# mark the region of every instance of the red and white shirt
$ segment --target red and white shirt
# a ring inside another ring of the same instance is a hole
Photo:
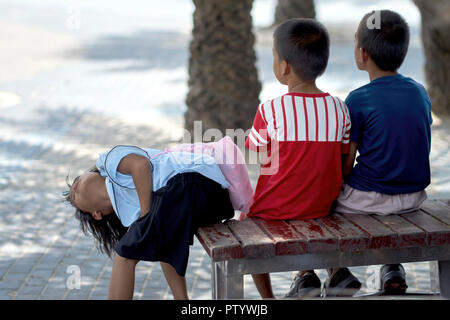
[[[267,159],[262,166],[254,197],[254,202],[247,216],[268,219],[307,219],[320,217],[329,214],[333,202],[340,192],[342,181],[342,173],[341,156],[349,152],[349,139],[351,124],[348,109],[343,101],[326,93],[314,94],[289,93],[259,105],[250,133],[245,143],[247,148],[267,155]]]

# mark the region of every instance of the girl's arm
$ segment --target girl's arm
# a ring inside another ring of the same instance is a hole
[[[358,143],[351,140],[350,144],[349,153],[343,156],[342,159],[342,163],[343,175],[344,177],[348,176],[353,168],[353,165],[355,160]]]
[[[118,166],[118,171],[124,174],[131,174],[134,182],[139,199],[140,203],[141,213],[141,217],[148,213],[150,209],[150,200],[152,188],[152,178],[150,166],[149,161],[146,157],[135,154],[129,154],[123,158],[120,162]]]

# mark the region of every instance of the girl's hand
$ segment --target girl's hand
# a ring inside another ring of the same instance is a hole
[[[131,174],[134,182],[139,199],[140,203],[141,213],[141,217],[148,213],[150,209],[150,200],[152,188],[152,177],[149,160],[145,157],[140,155],[134,154],[129,154],[123,158],[120,162],[118,166],[118,171],[124,174]]]

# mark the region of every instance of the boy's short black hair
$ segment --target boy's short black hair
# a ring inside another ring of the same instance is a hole
[[[295,74],[303,80],[314,80],[324,72],[327,66],[329,55],[329,37],[328,32],[324,26],[314,19],[302,18],[296,18],[287,20],[278,26],[274,32],[274,45],[280,59],[287,61],[292,68]]]
[[[381,70],[394,72],[400,67],[403,62],[407,52],[409,43],[409,28],[407,23],[398,13],[388,10],[380,10],[367,13],[360,22],[356,35],[359,47],[365,49],[375,63]]]

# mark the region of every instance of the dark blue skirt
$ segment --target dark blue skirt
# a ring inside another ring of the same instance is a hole
[[[234,212],[227,189],[223,189],[220,184],[198,173],[183,173],[175,176],[169,180],[166,186],[156,191],[152,192],[150,209],[148,213],[131,224],[128,230],[115,246],[114,249],[119,256],[131,259],[147,261],[159,261],[168,263],[174,267],[179,275],[184,276],[186,271],[189,254],[189,246],[193,244],[193,237],[199,227],[220,222],[225,219],[229,219],[234,216]]]

